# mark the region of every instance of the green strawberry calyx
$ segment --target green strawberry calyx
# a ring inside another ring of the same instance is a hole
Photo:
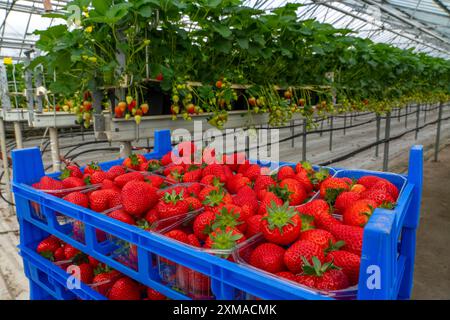
[[[242,222],[238,220],[240,216],[239,213],[235,213],[233,209],[229,210],[225,209],[227,208],[222,208],[220,212],[221,213],[217,215],[215,220],[212,226],[212,229],[220,229],[224,230],[228,228],[237,228]]]
[[[224,193],[222,191],[218,190],[212,190],[202,203],[204,204],[213,207],[220,205],[222,202],[224,197]]]
[[[278,206],[273,200],[270,205],[267,209],[267,214],[262,219],[267,221],[269,226],[270,230],[278,229],[280,233],[283,233],[284,227],[290,224],[294,226],[296,225],[292,218],[297,214],[296,210],[292,207],[289,206],[289,202],[285,202],[282,206]]]
[[[243,235],[230,228],[227,230],[220,230],[220,229],[210,235],[210,238],[212,242],[211,248],[214,249],[222,250],[226,250],[234,248],[236,246],[236,242],[241,239]]]
[[[344,247],[346,243],[344,243],[346,242],[341,240],[333,243],[331,239],[329,240],[329,244],[325,251],[326,256],[327,254],[333,251],[337,251]]]
[[[65,168],[62,172],[60,176],[59,177],[60,180],[63,180],[70,177],[71,175],[71,170],[67,168]]]
[[[165,193],[163,197],[163,201],[166,203],[174,204],[174,205],[178,203],[180,201],[184,200],[183,194],[183,190],[178,193],[174,190],[170,193]]]
[[[335,265],[334,265],[333,261],[330,261],[322,264],[319,259],[315,256],[314,255],[311,259],[312,261],[312,265],[304,256],[302,256],[303,266],[303,271],[302,275],[307,275],[320,277],[324,275],[327,271],[335,269],[336,270],[340,270],[340,268]]]

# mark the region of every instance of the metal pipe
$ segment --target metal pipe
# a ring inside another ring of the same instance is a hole
[[[375,157],[378,157],[379,155],[379,143],[380,139],[381,123],[381,117],[378,113],[376,116],[376,139],[377,145],[376,143]]]
[[[303,124],[303,128],[302,145],[302,160],[303,162],[307,161],[306,153],[307,143],[307,121],[308,120],[304,119]]]
[[[12,203],[12,198],[10,182],[10,175],[8,159],[8,155],[6,145],[5,127],[3,118],[0,117],[0,141],[4,172],[5,182],[5,192],[6,200]],[[8,208],[10,215],[13,215],[14,213],[12,206],[8,206]]]
[[[295,131],[295,120],[293,120],[290,122],[291,126],[291,138],[292,136],[291,143],[291,147],[294,148],[295,144],[295,137],[294,139]]]
[[[23,149],[23,141],[21,127],[20,122],[17,122],[17,121],[13,123],[14,127],[15,136],[16,144],[16,148],[19,149]]]
[[[391,114],[389,111],[386,115],[386,120],[385,135],[384,154],[383,167],[383,171],[386,172],[388,171],[389,151],[390,128],[391,124]]]
[[[438,161],[439,152],[440,140],[441,123],[442,115],[443,103],[440,103],[439,107],[438,118],[437,128],[436,139],[435,148],[434,161]]]
[[[334,118],[332,115],[330,118],[330,135],[329,146],[329,150],[332,151],[333,137],[333,130],[334,122]]]
[[[347,115],[345,112],[344,117],[344,125],[343,132],[344,136],[346,135],[346,131],[347,119]]]
[[[419,139],[418,138],[419,129],[420,113],[420,104],[417,104],[416,119],[416,123],[415,140]]]
[[[51,154],[53,166],[53,172],[57,172],[61,171],[61,167],[60,152],[58,134],[58,129],[55,127],[50,127],[49,129],[49,133],[51,150]]]

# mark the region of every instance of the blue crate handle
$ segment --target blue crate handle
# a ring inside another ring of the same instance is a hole
[[[13,190],[15,194],[18,216],[21,227],[20,241],[22,247],[33,248],[41,240],[49,234],[54,234],[66,242],[140,282],[157,290],[171,298],[182,299],[187,297],[161,284],[151,269],[150,262],[153,254],[160,255],[211,277],[212,289],[218,299],[232,299],[235,290],[240,289],[253,295],[266,299],[328,299],[282,281],[269,279],[263,274],[248,268],[193,249],[185,245],[158,235],[138,229],[89,210],[69,203],[53,196],[35,190],[28,185],[38,181],[45,174],[39,148],[13,150]],[[412,148],[409,167],[408,181],[400,197],[395,210],[376,210],[365,230],[358,296],[359,299],[408,299],[411,293],[415,246],[415,238],[419,215],[422,184],[423,148],[418,146]],[[104,250],[96,240],[96,227],[138,246],[139,270],[135,271],[128,268],[104,254]],[[42,206],[44,214],[51,215],[55,212],[60,212],[85,224],[86,243],[82,244],[56,228],[54,222],[44,223],[31,218],[30,212],[31,208],[30,200],[37,202]],[[155,148],[153,152],[146,155],[147,159],[160,158],[171,149],[170,130],[155,132]],[[373,266],[378,266],[381,270],[379,282],[381,288],[366,285],[370,279]],[[120,159],[100,164],[104,170],[121,163]],[[401,243],[397,243],[401,234]]]

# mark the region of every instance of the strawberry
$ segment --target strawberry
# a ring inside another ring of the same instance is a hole
[[[269,186],[275,185],[275,182],[271,176],[265,175],[263,175],[256,178],[254,185],[254,189],[256,193],[261,190],[266,190],[270,187]]]
[[[188,235],[184,232],[181,230],[175,229],[165,233],[164,236],[165,236],[183,243],[188,243]]]
[[[258,209],[258,210],[257,214],[261,215],[265,215],[267,212],[267,207],[272,205],[272,203],[274,203],[278,206],[282,206],[283,205],[283,201],[272,192],[269,191],[265,193],[261,201],[261,203]]]
[[[66,260],[65,254],[64,252],[64,248],[62,247],[60,247],[54,251],[53,258],[54,256],[54,261],[57,262]]]
[[[94,269],[102,265],[100,262],[91,256],[88,256],[88,262]]]
[[[297,174],[300,173],[313,174],[314,172],[314,170],[310,162],[304,161],[306,162],[301,162],[296,164],[295,171]]]
[[[297,276],[291,272],[287,271],[283,271],[281,272],[275,273],[275,275],[281,278],[292,281],[296,281],[297,280]]]
[[[289,194],[288,199],[282,199],[286,201],[289,201],[290,205],[294,206],[302,204],[305,200],[306,200],[307,196],[306,192],[301,183],[294,179],[292,179],[288,178],[281,181],[279,185],[281,188],[286,189],[288,194]]]
[[[359,193],[359,194],[367,190],[363,185],[359,184],[355,184],[351,187],[350,191],[352,192]]]
[[[194,142],[189,141],[185,141],[183,142],[182,142],[177,145],[178,153],[180,156],[184,157],[188,157],[191,155],[195,154],[197,151],[197,147]]]
[[[112,202],[112,197],[117,194],[116,192],[110,189],[106,189],[108,190],[97,190],[90,193],[89,198],[90,209],[96,212],[103,212],[113,207]]]
[[[294,176],[293,179],[297,180],[303,187],[305,190],[307,194],[313,191],[314,187],[314,186],[309,178],[307,173],[305,171],[301,171]]]
[[[223,156],[223,163],[227,165],[232,171],[237,172],[241,164],[245,163],[245,153],[234,153],[232,154]]]
[[[67,260],[71,260],[72,259],[76,256],[82,252],[71,245],[70,244],[66,244],[64,247],[64,251],[65,257]]]
[[[82,207],[87,208],[89,207],[89,198],[86,194],[79,192],[73,192],[62,198],[65,200],[71,203],[78,205]]]
[[[275,244],[271,243],[263,243],[254,249],[250,255],[249,264],[255,267],[271,273],[276,273],[284,271],[286,268],[284,264],[284,258],[285,250],[281,247]]]
[[[96,171],[100,171],[101,169],[98,163],[99,162],[91,162],[84,168],[84,172],[82,172],[86,175],[91,175]]]
[[[372,188],[368,190],[361,193],[360,197],[363,199],[371,200],[375,202],[377,206],[382,206],[385,208],[393,208],[395,204],[395,201],[393,197],[387,192],[385,190]]]
[[[160,161],[162,166],[166,166],[172,163],[172,158],[176,158],[175,154],[174,156],[171,150],[163,156]]]
[[[342,249],[353,253],[360,256],[362,251],[363,233],[363,227],[345,225],[341,224],[342,225],[332,225],[329,230],[337,240],[341,240],[345,242],[344,248],[343,246]]]
[[[135,216],[139,216],[146,212],[155,205],[158,201],[157,189],[147,183],[140,181],[130,181],[122,188],[121,195],[122,204],[126,212],[130,214]]]
[[[202,174],[202,170],[198,168],[199,169],[188,169],[183,176],[183,182],[188,183],[195,182],[199,182],[201,178]]]
[[[69,177],[61,181],[64,187],[64,189],[67,189],[78,188],[86,186],[86,184],[84,180],[80,178],[74,177]]]
[[[131,172],[119,176],[114,179],[114,183],[120,188],[123,188],[128,182],[133,181],[144,181],[144,176],[139,172]]]
[[[90,178],[90,183],[96,185],[94,184],[99,184],[103,182],[104,180],[109,178],[109,174],[103,171],[97,171],[93,173]]]
[[[206,239],[208,234],[211,232],[213,223],[214,223],[216,216],[217,215],[213,212],[209,211],[205,211],[196,217],[193,224],[193,230],[196,237],[200,240],[204,240]]]
[[[242,243],[246,239],[244,235],[236,229],[228,227],[224,229],[217,229],[210,233],[205,242],[204,247],[217,250],[226,250],[234,248],[237,244]]]
[[[108,296],[109,292],[111,289],[113,285],[118,278],[122,277],[120,273],[118,271],[114,270],[109,270],[111,271],[102,271],[94,276],[92,283],[93,284],[96,291],[105,296]]]
[[[61,243],[60,240],[55,237],[51,236],[50,236],[40,242],[37,247],[36,251],[40,254],[46,257],[48,257],[52,255],[55,251],[61,247]]]
[[[267,209],[267,214],[263,216],[261,223],[261,230],[266,240],[276,244],[287,245],[298,239],[301,231],[301,220],[295,209],[291,208],[287,202],[280,207],[273,201]]]
[[[141,164],[147,161],[145,157],[142,155],[132,154],[132,155],[125,159],[122,164],[125,168],[127,168],[135,170],[139,170]]]
[[[334,203],[336,199],[342,192],[347,191],[350,189],[349,185],[345,181],[340,178],[328,178],[321,184],[320,189],[320,194],[321,198],[325,200],[329,203]]]
[[[312,216],[304,214],[299,214],[302,224],[302,232],[310,230],[316,229],[315,220],[314,216]]]
[[[227,204],[231,204],[233,201],[232,197],[226,192],[218,189],[214,190],[213,188],[204,199],[203,204],[205,207],[205,209],[216,212],[224,205]]]
[[[189,212],[198,210],[202,208],[202,204],[201,203],[197,198],[193,197],[188,197],[184,199],[186,203],[187,203],[189,208],[188,210]]]
[[[329,291],[333,291],[345,289],[349,287],[349,282],[347,277],[344,272],[337,267],[331,262],[322,263],[317,257],[312,257],[312,265],[307,259],[303,259],[304,263],[302,276],[308,276],[313,277],[308,279],[308,283],[305,283],[305,285],[321,290]],[[300,277],[297,281],[305,280]],[[313,286],[311,282],[310,284],[312,278]]]
[[[347,251],[341,250],[333,251],[328,253],[327,258],[328,261],[332,261],[334,265],[341,268],[346,275],[348,279],[351,286],[357,284],[359,279],[360,264],[360,260],[361,260],[359,256],[353,253]]]
[[[210,164],[203,168],[202,175],[202,177],[204,177],[208,175],[219,176],[224,175],[224,173],[222,165],[218,164]]]
[[[101,183],[101,189],[103,190],[107,190],[109,189],[114,190],[118,192],[120,192],[120,189],[112,180],[106,179]]]
[[[152,208],[154,209],[149,210],[146,214],[144,218],[150,226],[154,223],[159,220],[158,213],[156,209],[157,208]]]
[[[353,180],[347,177],[344,177],[340,178],[340,179],[345,182],[351,187],[353,184]]]
[[[343,215],[343,220],[345,224],[353,226],[357,226],[364,227],[367,223],[373,213],[375,208],[377,207],[377,203],[372,200],[363,199],[365,200],[359,200],[355,202],[349,207],[345,211]]]
[[[372,188],[372,189],[386,191],[384,192],[389,193],[392,197],[395,202],[397,200],[399,195],[399,191],[397,187],[395,185],[388,181],[384,179],[375,184]]]
[[[241,174],[237,174],[232,177],[232,178],[228,180],[226,186],[228,191],[232,193],[232,194],[236,194],[240,189],[251,184],[251,182],[249,178],[245,177]]]
[[[184,166],[180,165],[173,165],[168,167],[163,170],[163,174],[166,176],[170,176],[175,177],[181,176],[184,174],[185,170]]]
[[[83,174],[78,166],[72,165],[68,165],[62,172],[59,178],[61,180],[63,180],[70,177],[73,177],[81,179],[83,176]]]
[[[170,193],[165,193],[161,200],[158,203],[156,207],[160,219],[165,219],[170,217],[182,215],[190,211],[189,207],[189,203],[184,200],[183,191],[178,193],[174,190]]]
[[[202,178],[201,177],[200,183],[204,185],[208,185],[220,187],[224,185],[223,181],[224,182],[227,181],[225,175],[216,176],[212,175],[207,175]]]
[[[384,179],[381,178],[376,176],[367,175],[369,176],[364,176],[357,180],[357,184],[361,184],[362,185],[367,189],[369,189],[373,187],[376,183]]]
[[[348,208],[355,202],[361,199],[361,195],[358,193],[350,191],[348,191],[340,194],[336,199],[334,207],[335,208],[335,212],[338,213],[343,214],[347,208]]]
[[[247,227],[246,234],[245,234],[247,238],[250,238],[255,235],[260,233],[261,231],[261,224],[263,216],[261,215],[254,215],[247,219]]]
[[[108,298],[111,300],[140,300],[141,296],[140,287],[138,283],[131,279],[127,277],[123,277],[116,281],[111,288],[109,292]]]
[[[124,210],[115,210],[117,211],[110,212],[108,215],[109,217],[120,221],[130,225],[134,225],[136,224],[134,218]]]
[[[255,214],[257,212],[259,204],[255,194],[253,190],[248,187],[243,187],[245,188],[240,189],[237,194],[233,197],[233,203],[236,205],[241,207],[244,211],[248,212],[246,216],[251,216]]]
[[[159,170],[162,166],[160,161],[155,159],[151,159],[151,160],[144,162],[140,165],[139,171],[155,172],[155,171]]]
[[[162,300],[167,300],[167,297],[164,295],[153,289],[148,287],[147,290],[147,298],[150,300],[155,300],[153,301]]]
[[[109,180],[113,180],[117,177],[126,173],[126,171],[123,166],[115,165],[117,166],[112,166],[107,172],[108,178]]]
[[[293,168],[289,166],[283,166],[278,170],[277,177],[278,180],[281,181],[288,178],[294,178],[295,174],[295,172]]]
[[[244,174],[244,176],[248,178],[252,181],[255,181],[261,174],[261,168],[259,165],[255,164],[251,164],[247,169]]]
[[[227,181],[232,178],[234,174],[233,175],[233,171],[229,168],[231,167],[224,165],[222,167],[224,173],[225,181]]]
[[[336,241],[333,235],[329,232],[325,230],[319,229],[315,229],[311,230],[305,231],[300,234],[300,240],[305,240],[313,242],[319,245],[323,250],[327,249],[330,245],[334,244]]]
[[[201,247],[201,245],[198,239],[195,235],[196,234],[190,234],[188,235],[187,236],[187,241],[186,243],[192,246],[197,247]]]
[[[71,274],[85,284],[91,284],[93,280],[94,276],[94,272],[92,266],[88,263],[83,263],[77,266],[75,265],[71,265],[67,268],[74,268],[74,266],[78,267],[79,269],[78,270],[80,271],[73,270]]]
[[[305,240],[298,240],[287,249],[284,256],[284,262],[286,266],[291,272],[295,273],[299,273],[302,271],[304,264],[304,259],[311,263],[313,257],[317,257],[319,261],[323,262],[325,260],[324,253],[323,249],[317,244],[313,242]]]
[[[61,181],[45,176],[43,176],[40,181],[40,188],[41,190],[50,191],[56,191],[64,189],[64,185]],[[52,194],[51,192],[48,193]]]
[[[164,183],[165,181],[163,177],[156,175],[149,175],[147,176],[146,176],[144,181],[148,182],[149,184],[158,189],[160,189]]]
[[[242,216],[242,211],[240,207],[231,204],[227,204],[220,208],[220,210],[216,213],[216,217],[214,223],[212,227],[214,229],[219,229],[217,228],[223,229],[227,227],[238,229],[241,232],[245,232],[247,227],[245,220],[246,217]]]
[[[310,288],[315,288],[316,286],[317,277],[312,275],[309,275],[301,274],[296,276],[296,280],[295,281],[300,284]]]

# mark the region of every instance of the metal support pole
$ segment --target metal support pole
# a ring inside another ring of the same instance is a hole
[[[291,143],[291,147],[294,148],[295,144],[295,137],[294,139],[295,131],[295,120],[293,120],[290,122],[291,126],[291,138],[292,136]]]
[[[22,149],[23,147],[23,141],[21,127],[20,122],[17,122],[17,121],[13,123],[14,127],[16,144],[16,148],[18,149]]]
[[[408,105],[406,105],[405,110],[405,128],[409,127],[408,126]]]
[[[383,171],[387,172],[388,171],[389,151],[389,146],[390,132],[391,118],[391,114],[389,111],[386,115],[386,120],[385,135],[384,154],[383,167]]]
[[[332,151],[333,135],[334,119],[334,118],[332,115],[330,118],[330,135],[329,146],[329,150]]]
[[[416,123],[415,140],[419,139],[418,138],[419,129],[420,113],[420,104],[417,104],[416,119]]]
[[[347,119],[347,115],[345,112],[344,117],[344,124],[343,133],[345,137],[346,134]]]
[[[53,166],[53,171],[56,172],[62,171],[61,170],[60,152],[58,134],[58,129],[54,127],[50,127],[49,129],[49,133],[51,150],[51,154]]]
[[[440,103],[439,107],[438,116],[437,130],[436,137],[435,149],[434,160],[435,161],[437,162],[439,153],[440,139],[441,123],[442,115],[443,103]]]
[[[320,132],[321,130],[320,135],[321,138],[323,135],[324,120],[324,118],[322,118],[321,123]]]
[[[353,111],[350,115],[350,126],[354,125],[353,124]]]
[[[376,116],[376,143],[377,141],[375,152],[375,157],[378,157],[379,155],[379,143],[380,139],[381,123],[381,117],[378,113]]]
[[[0,118],[0,142],[2,155],[4,175],[4,179],[5,187],[4,186],[6,200],[11,203],[12,203],[13,199],[12,198],[10,182],[10,175],[8,159],[8,155],[6,145],[6,141],[4,121],[3,118]],[[12,206],[8,206],[8,208],[10,215],[14,215],[14,211]]]
[[[302,146],[302,160],[303,162],[307,161],[306,153],[307,143],[307,121],[308,120],[304,119],[303,124],[303,129]]]
[[[424,107],[424,123],[426,123],[427,115],[428,105],[427,103]]]
[[[121,142],[120,149],[120,158],[125,158],[129,157],[132,153],[132,147],[131,142],[127,141],[123,141],[125,142]]]
[[[401,107],[399,107],[398,110],[398,122],[400,122],[401,118]]]

